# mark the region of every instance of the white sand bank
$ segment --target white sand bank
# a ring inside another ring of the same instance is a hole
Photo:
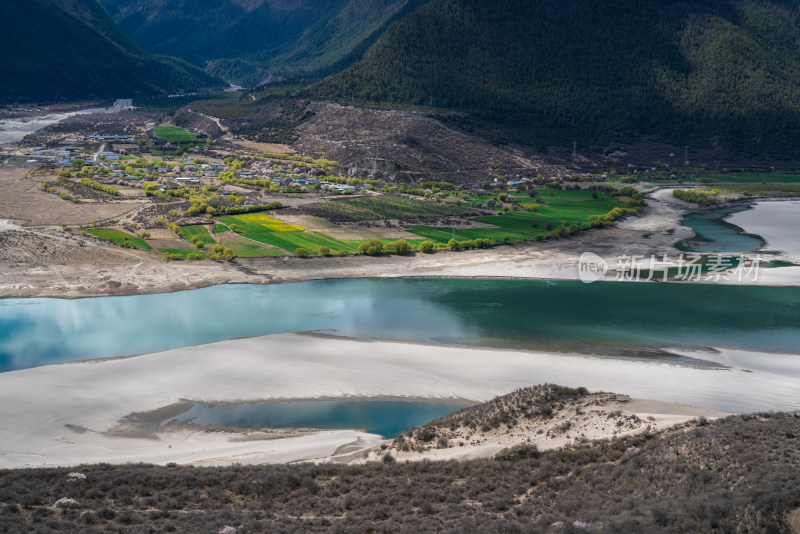
[[[779,251],[786,255],[800,260],[800,201],[769,201],[755,203],[752,209],[735,213],[729,217],[727,221],[740,227],[747,232],[761,236],[766,241],[765,250]]]
[[[87,462],[133,462],[222,464],[234,462],[284,462],[305,459],[327,459],[343,446],[361,442],[346,449],[348,453],[379,443],[379,437],[355,431],[326,432],[274,441],[251,433],[208,432],[181,427],[157,430],[157,419],[153,428],[132,424],[131,414],[153,412],[187,399],[209,403],[282,399],[362,397],[402,397],[486,400],[521,387],[548,382],[614,392],[663,401],[686,403],[730,412],[800,408],[800,358],[785,357],[782,367],[741,370],[764,355],[738,352],[726,362],[735,367],[674,362],[464,348],[377,341],[373,342],[289,334],[226,341],[149,355],[54,365],[0,374],[0,467],[71,465]],[[707,353],[690,353],[693,358],[705,358]],[[719,360],[731,351],[712,355]]]

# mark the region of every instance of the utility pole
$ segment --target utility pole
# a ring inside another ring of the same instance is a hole
[[[573,145],[572,156],[574,160],[577,156],[577,146],[576,141],[573,141]]]
[[[684,166],[687,167],[688,167],[689,163],[688,156],[688,146],[686,146],[685,149],[684,162]]]
[[[433,113],[432,112],[432,103],[433,99],[431,95],[429,102],[429,114]]]

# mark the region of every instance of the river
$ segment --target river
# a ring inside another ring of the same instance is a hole
[[[38,113],[32,112],[24,117],[0,120],[0,145],[15,143],[20,141],[26,136],[65,119],[77,115],[97,113],[117,113],[135,108],[131,107],[131,101],[129,100],[117,100],[114,106],[105,108],[92,108],[62,113]]]

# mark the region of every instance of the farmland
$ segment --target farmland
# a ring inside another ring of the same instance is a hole
[[[145,240],[128,233],[112,229],[88,229],[86,232],[102,239],[113,242],[117,245],[129,248],[135,248],[143,250],[152,250],[152,248]]]
[[[446,243],[451,239],[462,240],[489,239],[499,243],[506,238],[512,242],[542,238],[560,225],[569,226],[577,224],[582,228],[588,226],[589,216],[606,214],[616,207],[624,206],[616,198],[612,198],[605,194],[587,191],[559,190],[539,190],[537,197],[526,197],[518,201],[523,210],[513,210],[500,215],[490,215],[474,217],[474,221],[491,225],[496,228],[454,228],[423,225],[408,225],[408,231],[439,243]],[[472,197],[471,202],[477,206],[493,198],[492,194]],[[527,209],[536,209],[536,213]]]
[[[174,143],[182,143],[193,142],[197,140],[197,134],[187,131],[186,129],[175,126],[159,126],[153,129],[153,134],[167,142]]]
[[[236,228],[236,233],[248,239],[276,247],[293,253],[297,248],[305,248],[311,251],[315,251],[321,247],[327,247],[334,251],[349,253],[356,252],[359,243],[336,240],[319,232],[306,232],[304,228],[286,223],[260,214],[247,214],[248,215],[228,216],[220,217],[219,221],[225,224],[230,228]],[[253,217],[257,215],[261,217]]]
[[[464,212],[463,208],[443,203],[435,203],[394,195],[384,195],[376,197],[361,198],[341,201],[333,201],[309,205],[304,208],[307,213],[335,221],[362,221],[386,219],[403,219],[428,216],[456,216]]]
[[[202,225],[190,225],[181,227],[187,241],[194,242],[199,239],[201,241],[205,244],[211,244],[216,243],[215,239],[210,235],[207,228]]]
[[[341,254],[352,254],[358,252],[358,247],[365,240],[339,240],[318,231],[308,231],[304,228],[284,222],[262,214],[248,214],[243,215],[219,217],[219,221],[231,228],[236,227],[236,233],[245,238],[272,246],[293,253],[299,248],[303,248],[313,253],[324,247],[328,248],[333,252]],[[393,242],[397,238],[385,238],[379,240],[385,244]],[[411,245],[418,245],[422,240],[410,240]],[[258,256],[270,255],[282,255],[276,252],[265,254],[258,254]],[[237,253],[243,257],[254,257],[241,254]]]
[[[605,215],[615,208],[627,206],[624,201],[602,192],[579,190],[539,190],[536,197],[527,196],[513,200],[515,209],[497,205],[498,194],[472,195],[468,201],[457,200],[453,202],[423,200],[393,195],[324,202],[303,206],[303,212],[340,224],[352,222],[398,218],[402,221],[423,218],[437,218],[458,217],[453,226],[438,226],[419,224],[405,224],[405,230],[420,237],[407,240],[412,248],[418,248],[423,239],[446,245],[452,238],[458,241],[488,240],[493,244],[543,239],[550,236],[561,227],[571,227],[570,234],[589,227],[590,217]],[[360,239],[337,239],[320,231],[308,230],[300,226],[288,223],[262,213],[218,217],[218,233],[223,229],[233,229],[241,237],[293,253],[300,247],[314,253],[325,247],[336,253],[343,254],[357,253],[360,245],[368,240],[366,235]],[[268,255],[251,247],[240,256],[247,257]],[[384,237],[379,239],[384,245],[393,242],[398,238]],[[496,206],[496,211],[484,209],[488,202]]]

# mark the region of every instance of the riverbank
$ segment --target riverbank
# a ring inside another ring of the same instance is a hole
[[[314,335],[281,334],[220,342],[148,355],[68,363],[0,374],[0,403],[7,407],[0,415],[0,467],[11,468],[104,462],[117,463],[135,462],[222,465],[233,463],[282,463],[305,460],[322,461],[351,460],[383,441],[381,437],[354,430],[322,431],[249,431],[204,428],[185,424],[158,426],[194,401],[208,404],[303,399],[460,399],[479,403],[522,387],[543,383],[556,383],[651,399],[659,403],[624,409],[644,420],[649,416],[666,425],[704,415],[712,418],[726,412],[799,409],[800,389],[796,377],[800,371],[796,357],[722,349],[716,352],[680,351],[687,360],[660,361],[646,358],[600,357],[572,354],[482,349],[412,343],[354,340]],[[673,403],[703,406],[707,411],[677,409]],[[598,439],[615,435],[609,424],[609,432],[592,435]],[[697,365],[698,360],[712,361],[714,365]]]
[[[282,258],[238,259],[234,264],[205,261],[168,262],[150,253],[117,247],[51,228],[0,227],[0,297],[42,297],[69,298],[170,292],[231,283],[258,284],[297,282],[322,279],[410,277],[495,278],[574,280],[579,279],[578,264],[581,253],[593,252],[612,264],[622,257],[679,256],[674,244],[694,235],[691,229],[681,226],[682,217],[693,207],[671,196],[671,189],[663,189],[650,194],[648,205],[640,216],[623,220],[614,228],[585,232],[571,239],[519,244],[465,252],[443,252],[410,256]],[[800,266],[777,269],[762,269],[762,274],[753,285],[800,286]]]

